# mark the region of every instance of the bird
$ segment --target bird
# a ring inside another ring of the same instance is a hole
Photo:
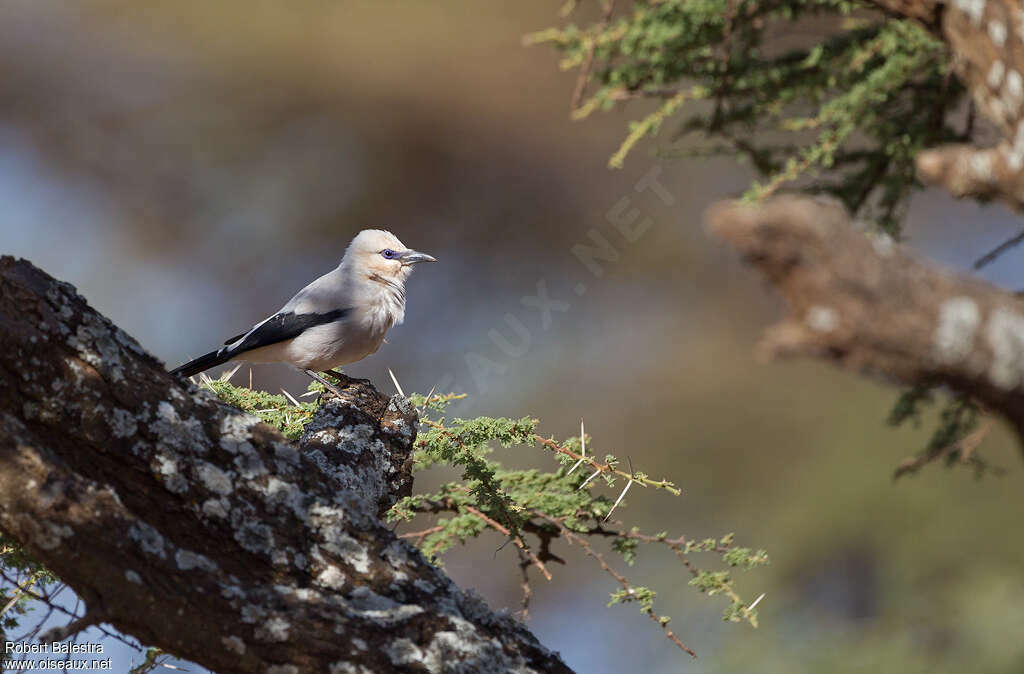
[[[403,323],[406,298],[405,284],[415,265],[424,262],[437,262],[433,256],[408,248],[391,232],[378,229],[366,229],[357,234],[346,249],[338,266],[312,282],[297,293],[276,312],[244,332],[226,340],[223,346],[171,370],[173,376],[188,377],[228,361],[239,360],[254,363],[286,363],[292,365],[336,394],[341,394],[323,375],[327,374],[343,379],[334,369],[361,360],[379,350],[390,327]]]

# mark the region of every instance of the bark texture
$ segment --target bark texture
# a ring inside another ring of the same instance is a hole
[[[978,147],[971,145],[953,145],[922,152],[917,159],[918,172],[923,181],[942,186],[956,197],[997,198],[1019,210],[1024,209],[1024,5],[1018,0],[954,0],[947,2],[932,0],[873,0],[875,4],[887,12],[920,21],[933,30],[941,26],[938,32],[949,45],[955,70],[968,88],[978,109],[998,130],[1000,141],[993,147]]]
[[[27,262],[0,257],[0,526],[66,581],[88,605],[87,622],[101,622],[221,673],[518,672],[569,672],[564,663],[510,616],[493,613],[478,597],[461,590],[379,520],[380,513],[411,488],[410,459],[417,426],[417,414],[403,397],[385,397],[367,383],[353,384],[344,397],[325,400],[299,443],[293,444],[255,418],[221,403],[210,393],[173,378],[130,337],[91,308],[69,285],[57,281]]]
[[[845,367],[912,384],[940,384],[970,394],[992,410],[1001,413],[1024,439],[1024,299],[990,284],[944,270],[919,258],[887,237],[869,236],[852,222],[841,205],[821,200],[787,195],[752,206],[729,202],[713,207],[706,216],[712,233],[737,248],[783,295],[789,308],[787,317],[768,331],[761,345],[767,355],[814,355]]]

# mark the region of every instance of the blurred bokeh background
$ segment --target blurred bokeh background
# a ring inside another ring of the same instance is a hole
[[[522,47],[522,34],[559,22],[557,2],[343,2],[336,0],[253,1],[1,0],[0,20],[0,253],[22,256],[76,287],[88,300],[171,366],[200,354],[274,310],[310,279],[334,267],[352,234],[367,226],[390,228],[408,245],[434,254],[442,263],[417,270],[410,282],[407,318],[376,356],[347,369],[390,391],[389,367],[409,392],[438,387],[470,394],[455,413],[539,417],[545,434],[574,435],[583,416],[597,450],[630,456],[638,468],[681,484],[681,498],[633,489],[621,517],[646,529],[700,537],[736,532],[739,543],[768,549],[773,564],[737,578],[744,597],[763,593],[760,630],[721,622],[722,603],[687,588],[688,574],[668,554],[644,551],[631,575],[660,590],[658,608],[700,659],[686,659],[633,606],[604,608],[614,583],[571,550],[552,583],[537,581],[530,625],[579,672],[1003,672],[1024,670],[1024,543],[1018,529],[1024,500],[1020,451],[1000,428],[980,450],[1008,474],[976,481],[970,471],[935,468],[894,484],[892,468],[924,443],[928,428],[891,430],[882,423],[899,390],[809,362],[761,363],[752,354],[759,334],[781,311],[769,287],[700,230],[703,208],[746,187],[751,175],[727,160],[674,162],[653,158],[654,143],[639,148],[620,172],[604,167],[626,130],[630,109],[573,124],[567,114],[573,82],[549,49]],[[1002,208],[962,204],[930,191],[914,200],[907,231],[910,246],[961,269],[1021,224]],[[445,566],[461,585],[476,588],[495,606],[518,607],[516,554],[493,537],[451,554]],[[594,231],[610,240],[620,255],[596,276],[570,252]],[[306,380],[282,366],[260,366],[251,371],[256,387],[300,393]],[[613,208],[636,210],[652,224],[636,242],[627,242],[607,221]],[[1024,287],[1020,252],[986,269],[986,277],[1010,288]],[[560,305],[547,320],[522,298],[538,295],[538,286]],[[550,465],[547,455],[521,450],[501,457],[516,465]],[[671,198],[636,188],[653,170]]]

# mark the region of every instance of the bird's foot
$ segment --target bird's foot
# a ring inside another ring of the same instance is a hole
[[[323,374],[332,376],[345,385],[346,387],[354,383],[358,383],[366,385],[370,385],[372,383],[367,379],[361,379],[350,377],[337,369],[330,369],[332,370],[323,371]]]

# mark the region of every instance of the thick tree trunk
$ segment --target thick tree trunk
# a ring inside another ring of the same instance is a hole
[[[130,337],[96,312],[69,285],[56,281],[24,260],[0,257],[0,525],[72,587],[88,605],[87,622],[102,622],[218,672],[297,674],[301,672],[474,671],[569,672],[560,659],[510,616],[493,613],[480,599],[461,589],[380,521],[380,514],[411,487],[410,463],[418,416],[403,397],[385,398],[370,385],[354,384],[343,399],[331,398],[322,405],[297,446],[255,418],[221,403],[211,393],[174,379]]]

